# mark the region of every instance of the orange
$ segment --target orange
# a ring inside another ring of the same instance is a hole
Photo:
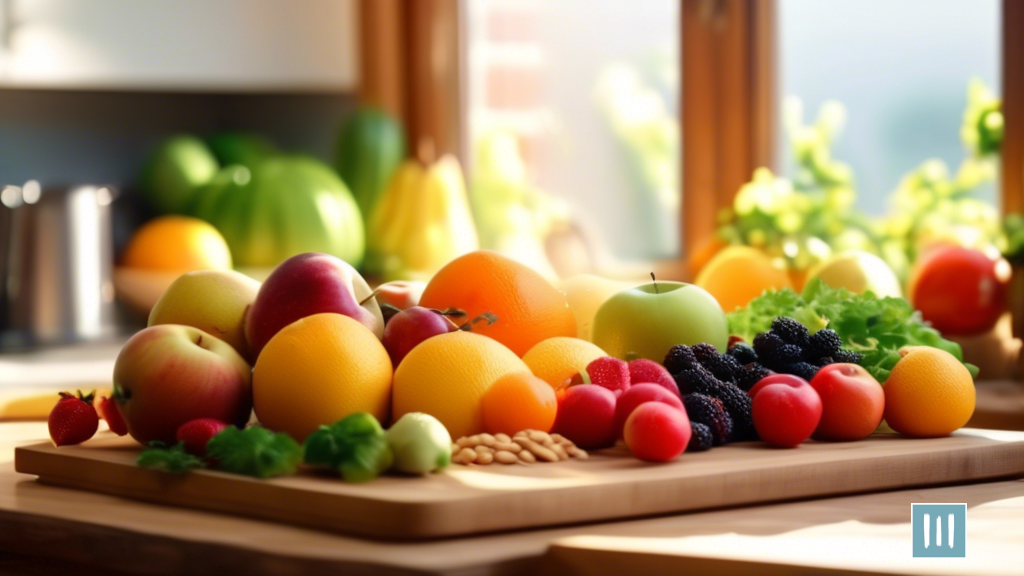
[[[708,263],[717,253],[729,245],[716,235],[701,242],[696,249],[691,252],[687,260],[687,267],[691,278],[695,277]]]
[[[431,337],[414,348],[403,360],[394,374],[393,401],[393,416],[395,420],[409,412],[422,412],[432,415],[444,424],[454,439],[484,431],[481,403],[482,398],[495,381],[506,374],[516,372],[529,373],[529,369],[518,356],[497,341],[471,332],[458,331]]]
[[[762,251],[746,246],[730,246],[719,251],[697,276],[695,283],[715,297],[725,312],[731,312],[770,289],[793,288],[792,281],[784,264],[778,259],[773,259]]]
[[[481,405],[485,430],[491,434],[504,433],[511,436],[522,430],[532,429],[547,432],[552,428],[557,412],[557,401],[554,389],[541,379],[527,373],[509,373],[496,380],[483,397]]]
[[[884,385],[885,403],[884,419],[893,430],[909,436],[924,437],[945,436],[966,425],[975,409],[975,389],[972,377],[966,367],[951,354],[940,349],[923,346],[905,348],[900,352],[903,357],[899,360]]]
[[[204,221],[195,218],[180,216],[163,216],[150,221],[141,227],[131,239],[123,254],[123,266],[131,268],[139,268],[155,270],[186,271],[201,269],[230,269],[232,265],[232,258],[226,241],[216,228]]]
[[[544,340],[532,347],[522,358],[533,374],[555,389],[560,388],[564,382],[576,374],[582,372],[591,361],[607,355],[603,350],[594,344],[578,338],[560,337],[555,337]]]
[[[260,353],[253,372],[253,400],[255,413],[261,424],[273,430],[287,433],[300,442],[321,425],[331,424],[355,412],[368,412],[382,422],[387,420],[391,396],[392,368],[388,354],[373,332],[354,319],[339,314],[322,313],[306,317],[288,325],[273,336]]]
[[[455,307],[467,312],[470,319],[488,311],[497,316],[497,321],[490,325],[480,322],[473,326],[473,332],[491,337],[521,356],[540,341],[557,336],[575,337],[577,333],[576,321],[565,297],[537,272],[497,252],[481,250],[469,253],[453,260],[436,273],[426,286],[420,301],[421,306],[440,309]]]

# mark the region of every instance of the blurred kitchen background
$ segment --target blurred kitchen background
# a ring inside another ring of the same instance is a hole
[[[997,324],[957,338],[988,364],[988,377],[1009,377],[1017,363],[1024,292],[1024,40],[1002,33],[1024,23],[1024,4],[1008,0],[651,0],[624,2],[613,0],[209,0],[0,0],[0,346],[10,359],[38,349],[59,355],[69,344],[116,342],[139,326],[167,283],[189,268],[232,267],[259,278],[289,255],[312,250],[334,253],[359,267],[372,282],[426,278],[454,256],[479,247],[504,251],[555,280],[583,273],[628,279],[651,273],[717,287],[720,302],[742,300],[732,286],[794,287],[842,256],[868,254],[839,264],[840,275],[877,292],[893,277],[894,296],[905,295],[919,258],[936,245],[958,245],[988,256],[996,269],[1017,271]],[[757,277],[761,265],[783,273]]]

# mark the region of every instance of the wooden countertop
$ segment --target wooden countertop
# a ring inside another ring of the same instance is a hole
[[[34,575],[71,563],[81,574],[110,573],[110,567],[120,566],[124,572],[269,575],[338,571],[350,574],[515,574],[611,574],[727,570],[759,573],[800,568],[800,572],[925,573],[1009,574],[1024,564],[1024,479],[979,484],[893,492],[732,509],[650,519],[416,543],[373,541],[221,515],[140,503],[107,496],[39,485],[30,477],[12,472],[13,447],[45,438],[45,423],[0,423],[0,549],[18,554],[12,558],[0,553],[0,571]],[[967,502],[968,558],[954,561],[910,559],[910,502]]]

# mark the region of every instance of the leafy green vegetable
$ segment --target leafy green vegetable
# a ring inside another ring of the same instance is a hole
[[[184,441],[169,447],[161,442],[154,441],[150,443],[147,449],[140,453],[136,461],[137,465],[141,467],[158,469],[173,473],[183,473],[193,469],[206,467],[202,459],[185,451]]]
[[[383,428],[373,415],[363,412],[351,415],[329,426],[322,426],[308,437],[304,444],[306,463],[333,468],[348,482],[363,482],[371,480],[391,466],[393,459],[392,452],[388,445]]]
[[[207,456],[217,461],[219,471],[264,478],[294,474],[302,458],[302,448],[287,434],[273,432],[260,426],[254,426],[244,429],[230,427],[226,428],[211,439],[207,445]]]
[[[899,298],[877,298],[872,293],[856,294],[843,288],[832,288],[817,278],[808,284],[800,295],[788,289],[767,292],[750,302],[747,306],[728,315],[730,332],[751,342],[757,334],[768,330],[773,319],[779,316],[788,316],[801,322],[812,332],[828,327],[836,331],[842,339],[845,347],[864,356],[860,364],[880,382],[884,383],[892,369],[900,359],[899,350],[905,346],[922,345],[938,348],[950,353],[962,362],[963,356],[959,345],[943,338],[938,331],[926,324],[906,300]],[[970,364],[965,364],[974,377],[978,369]]]

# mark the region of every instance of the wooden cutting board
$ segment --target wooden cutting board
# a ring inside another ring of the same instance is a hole
[[[81,446],[56,448],[46,443],[16,449],[15,470],[39,476],[41,482],[166,504],[225,512],[321,529],[377,537],[415,539],[604,520],[791,499],[1024,475],[1024,433],[967,429],[942,439],[911,439],[889,434],[851,443],[806,443],[795,450],[774,449],[760,443],[733,444],[703,453],[687,454],[672,463],[652,466],[627,456],[623,448],[593,454],[589,460],[536,465],[453,467],[445,473],[421,478],[386,476],[364,485],[351,485],[334,478],[308,474],[265,481],[205,470],[179,476],[140,468],[133,464],[139,448],[126,439],[104,434]]]

